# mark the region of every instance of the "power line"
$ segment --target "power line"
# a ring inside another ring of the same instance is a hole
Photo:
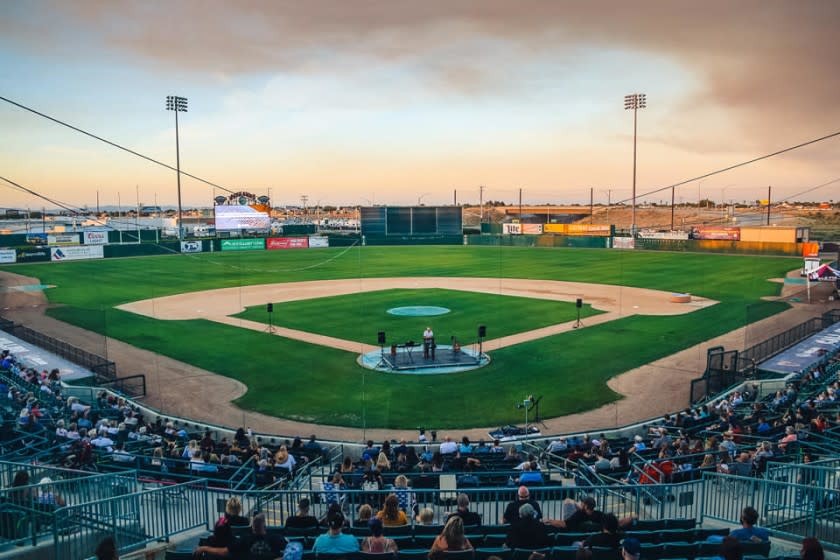
[[[673,188],[697,181],[741,167],[766,159],[798,149],[813,144],[835,137],[840,136],[840,131],[839,131],[793,146],[786,148],[739,163],[714,171],[669,185],[641,194],[637,195],[637,199],[661,192]],[[628,198],[615,203],[618,204],[633,200]]]
[[[1,100],[66,127],[107,144],[170,170],[178,172],[178,169],[160,161],[131,149],[106,139],[53,117],[38,111],[32,108],[4,97],[0,95]],[[235,191],[197,176],[184,171],[180,171],[181,174],[189,177],[206,184],[230,193],[234,193]]]

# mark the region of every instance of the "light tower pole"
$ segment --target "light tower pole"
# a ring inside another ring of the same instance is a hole
[[[187,106],[188,102],[187,98],[178,96],[167,96],[166,101],[166,109],[175,112],[176,138],[176,163],[177,185],[178,217],[178,236],[179,240],[183,239],[182,204],[181,194],[180,173],[179,133],[178,116],[178,112],[187,112]]]
[[[646,107],[646,94],[635,93],[625,96],[625,109],[628,110],[632,109],[634,116],[633,156],[633,171],[632,194],[632,212],[631,235],[635,237],[637,225],[636,224],[636,161],[637,129],[637,111]]]

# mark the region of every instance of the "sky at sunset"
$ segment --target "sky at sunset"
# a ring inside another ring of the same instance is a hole
[[[175,162],[174,114],[165,110],[166,95],[187,96],[190,111],[180,115],[181,169],[230,189],[270,195],[275,205],[298,204],[306,194],[310,204],[451,204],[457,189],[459,203],[478,203],[481,184],[485,200],[517,201],[521,187],[524,204],[588,202],[592,187],[596,203],[629,199],[632,179],[633,115],[624,109],[624,94],[645,92],[649,106],[638,113],[638,194],[840,130],[840,3],[834,0],[709,2],[423,1],[154,1],[10,1],[0,2],[0,95],[174,166]],[[176,204],[176,174],[0,100],[0,175],[56,200],[76,205],[106,205],[143,203]],[[797,196],[815,186],[840,177],[840,136],[793,152],[676,189],[676,201],[760,199],[772,184],[775,199],[840,200],[840,182]],[[208,206],[219,190],[185,177],[181,186],[185,206]],[[0,207],[52,206],[0,181]],[[648,201],[671,200],[669,191],[647,196]]]

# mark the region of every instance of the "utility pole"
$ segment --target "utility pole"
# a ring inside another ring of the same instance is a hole
[[[671,206],[671,231],[674,231],[674,222],[675,212],[674,208],[675,194],[675,187],[672,187]]]
[[[454,206],[458,207],[457,194],[457,189],[454,189],[453,196],[454,194],[454,200],[453,198],[454,204]]]
[[[305,220],[307,212],[307,207],[308,195],[301,195],[301,199],[303,208],[303,217]]]
[[[594,206],[594,188],[590,188],[590,226],[593,222]]]
[[[768,186],[767,210],[767,221],[766,225],[768,226],[770,225],[771,205],[771,198],[772,186]]]
[[[607,214],[607,220],[608,224],[610,224],[609,213],[610,213],[611,205],[611,189],[608,189],[608,195]]]
[[[519,216],[520,224],[522,224],[522,188],[519,188]]]
[[[484,185],[480,186],[480,223],[483,223],[483,192],[485,187],[483,186]]]

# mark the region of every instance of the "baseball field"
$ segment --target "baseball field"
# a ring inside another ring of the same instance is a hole
[[[605,383],[614,376],[786,309],[788,304],[761,299],[779,294],[781,284],[769,281],[799,266],[796,258],[602,250],[451,246],[439,247],[361,247],[306,250],[214,253],[13,266],[7,269],[56,287],[46,291],[54,318],[243,382],[249,390],[235,402],[241,408],[284,418],[329,425],[411,429],[431,423],[440,428],[490,426],[522,421],[514,405],[528,395],[543,395],[542,415],[556,417],[589,410],[619,398]],[[417,339],[426,323],[446,339],[455,334],[465,344],[472,342],[477,324],[486,324],[489,340],[504,336],[505,343],[488,341],[490,365],[465,373],[428,376],[398,375],[367,370],[355,363],[361,349],[376,342],[376,332],[386,330],[390,340]],[[265,332],[265,303],[274,302],[273,324],[280,328],[343,339],[360,351],[309,341],[307,336]],[[647,311],[656,297],[665,301],[672,292],[690,293],[707,303],[675,313]],[[423,318],[390,316],[387,309],[407,305],[432,305],[450,308],[451,314]],[[583,329],[550,328],[575,321],[575,298],[583,298]],[[146,302],[146,312],[129,311],[136,302]],[[212,403],[213,395],[183,395]]]

